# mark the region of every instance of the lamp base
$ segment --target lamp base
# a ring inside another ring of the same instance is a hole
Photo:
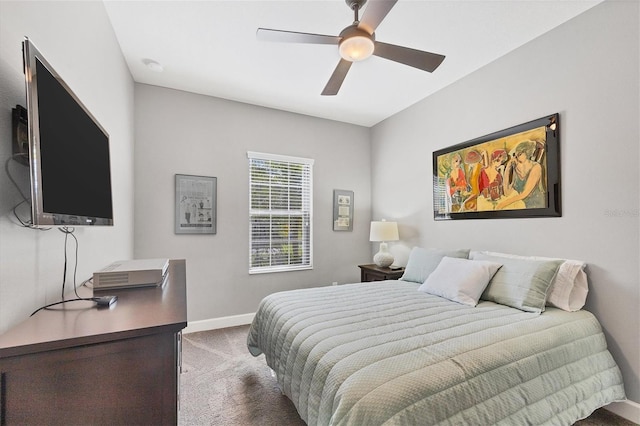
[[[378,253],[375,254],[373,260],[376,265],[380,267],[388,267],[393,264],[394,260],[394,256],[388,251],[387,243],[383,242],[380,245],[380,249]]]

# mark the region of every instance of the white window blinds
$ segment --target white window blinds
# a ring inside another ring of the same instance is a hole
[[[248,152],[250,175],[250,273],[277,272],[312,268],[312,168],[314,160],[310,159],[252,152]]]

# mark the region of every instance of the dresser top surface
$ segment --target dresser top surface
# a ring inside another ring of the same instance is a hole
[[[166,331],[178,331],[185,327],[187,322],[186,289],[186,264],[184,260],[171,260],[167,279],[162,287],[151,287],[123,289],[96,292],[96,296],[105,295],[118,295],[117,301],[109,307],[99,308],[92,301],[77,301],[65,303],[41,310],[31,317],[0,335],[0,358],[48,350],[64,348],[146,335]],[[78,291],[80,297],[93,297],[92,290],[82,286]]]

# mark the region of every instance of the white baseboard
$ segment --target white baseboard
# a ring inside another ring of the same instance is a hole
[[[633,401],[627,400],[628,401],[616,402],[612,403],[604,407],[607,410],[613,413],[637,424],[640,424],[640,404]]]
[[[251,323],[256,313],[251,313],[247,314],[239,315],[196,321],[192,321],[188,322],[187,326],[183,331],[184,334],[218,329],[251,324]]]

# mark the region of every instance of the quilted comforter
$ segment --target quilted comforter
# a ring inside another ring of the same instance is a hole
[[[417,291],[418,284],[400,281],[377,282],[288,291],[269,295],[261,303],[249,331],[248,348],[255,357],[264,352],[267,364],[276,372],[281,391],[291,399],[303,420],[309,425],[544,425],[570,425],[608,403],[625,399],[621,373],[609,352],[599,322],[587,311],[567,312],[549,307],[541,316],[482,300],[475,308]]]

